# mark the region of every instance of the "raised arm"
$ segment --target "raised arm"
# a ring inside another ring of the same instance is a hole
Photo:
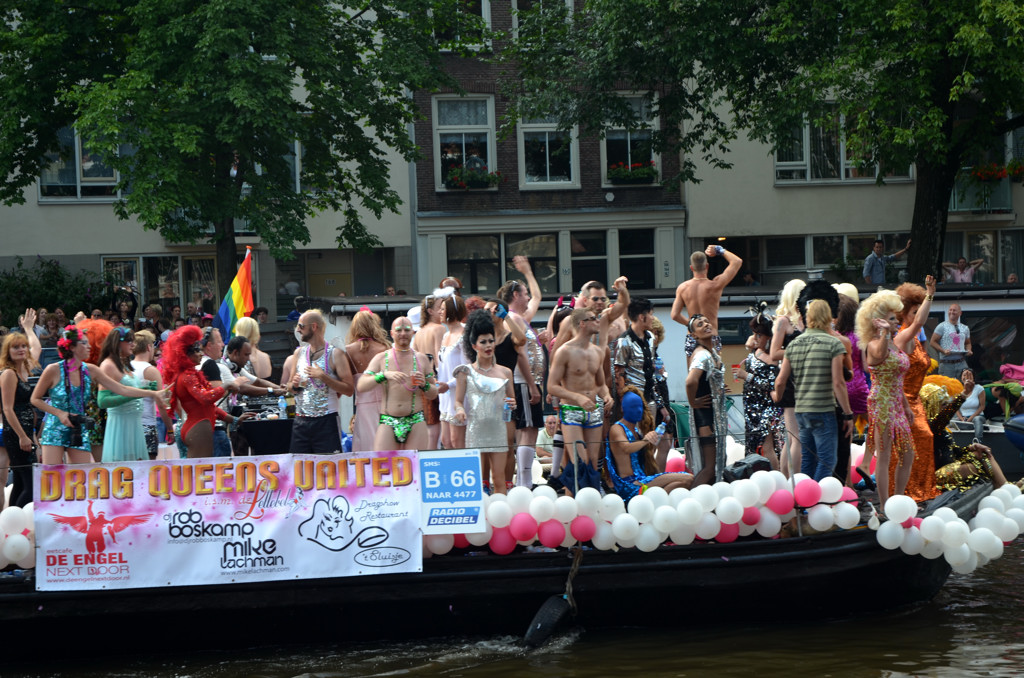
[[[530,290],[530,299],[526,311],[520,315],[527,323],[531,323],[539,308],[542,296],[542,291],[527,257],[520,255],[513,257],[513,263],[517,271],[522,274]]]
[[[722,256],[728,263],[726,268],[723,272],[711,279],[712,284],[719,290],[723,289],[730,284],[739,271],[742,265],[742,259],[728,250],[721,246],[713,245],[709,245],[704,252],[709,259],[718,256]]]
[[[22,328],[28,342],[30,354],[34,360],[38,361],[40,359],[42,348],[40,341],[34,330],[34,326],[37,318],[36,309],[28,308],[18,322]],[[63,332],[63,327],[58,329]]]
[[[897,346],[904,347],[911,339],[916,337],[927,320],[935,291],[936,284],[934,276],[928,275],[926,278],[926,295],[910,325],[903,328],[897,335],[894,340]]]
[[[628,289],[628,279],[624,276],[620,276],[613,282],[613,288],[617,293],[617,298],[615,302],[601,318],[608,317],[608,323],[613,322],[627,312],[630,301],[630,297]]]

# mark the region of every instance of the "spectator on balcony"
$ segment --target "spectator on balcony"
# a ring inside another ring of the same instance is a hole
[[[1007,276],[1006,283],[1015,285],[1020,284],[1019,279],[1017,273],[1011,273]]]
[[[956,283],[973,283],[975,274],[977,270],[984,262],[984,258],[979,258],[968,262],[965,257],[960,257],[955,264],[950,262],[943,262],[941,265],[945,273],[945,281]]]
[[[886,265],[897,259],[908,251],[912,241],[908,239],[906,246],[902,249],[891,255],[883,255],[884,249],[884,241],[880,239],[874,241],[872,252],[865,258],[862,275],[866,283],[872,285],[885,285],[885,269]]]

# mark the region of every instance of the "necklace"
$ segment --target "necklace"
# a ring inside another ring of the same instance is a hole
[[[397,368],[401,370],[401,365],[396,352],[400,350],[393,347],[392,352]],[[413,406],[415,401],[415,392],[418,387],[413,386],[411,389],[408,385],[404,385],[407,391],[413,393]],[[417,371],[417,364],[416,353],[413,351],[412,361],[413,359],[412,372]],[[412,349],[407,349],[402,352],[408,352]]]
[[[491,372],[494,367],[493,362],[490,367],[484,368],[480,366],[479,361],[474,363],[474,367],[478,372],[482,372],[487,373]]]

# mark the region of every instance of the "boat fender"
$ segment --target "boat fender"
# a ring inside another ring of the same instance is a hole
[[[565,596],[556,594],[549,597],[537,612],[524,635],[523,642],[527,647],[535,648],[545,643],[554,633],[570,611],[570,606]]]

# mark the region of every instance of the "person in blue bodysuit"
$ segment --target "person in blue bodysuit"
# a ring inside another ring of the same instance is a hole
[[[686,473],[649,473],[654,467],[652,451],[662,437],[653,428],[653,416],[645,406],[643,399],[635,387],[627,386],[620,402],[624,416],[611,427],[606,452],[606,467],[616,493],[626,502],[649,486],[663,487],[668,493],[677,488],[690,488],[694,477]],[[648,431],[641,435],[642,430]]]

